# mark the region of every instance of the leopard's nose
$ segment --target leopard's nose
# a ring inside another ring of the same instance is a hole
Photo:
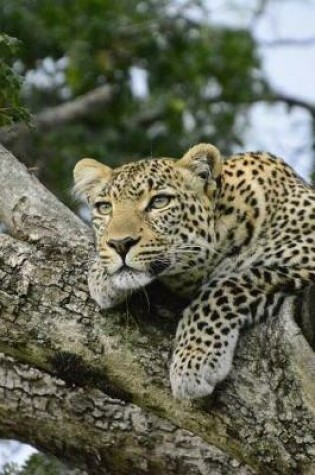
[[[128,252],[131,248],[132,247],[138,243],[141,237],[135,238],[128,236],[122,239],[111,239],[107,242],[108,246],[112,247],[123,259],[125,258]]]

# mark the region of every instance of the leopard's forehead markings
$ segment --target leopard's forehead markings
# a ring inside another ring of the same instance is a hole
[[[110,194],[116,199],[133,198],[131,197],[137,198],[147,191],[152,191],[164,188],[167,186],[177,186],[174,182],[175,175],[177,175],[176,170],[173,165],[174,160],[170,159],[148,159],[126,164],[114,170],[111,180],[103,190],[103,194]]]

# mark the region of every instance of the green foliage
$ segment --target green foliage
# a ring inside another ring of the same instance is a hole
[[[29,120],[29,115],[25,107],[21,105],[20,95],[21,81],[21,77],[15,70],[12,64],[17,54],[19,43],[17,39],[4,34],[0,34],[0,126],[11,124],[15,121]]]
[[[19,475],[19,468],[17,464],[13,463],[7,463],[2,469],[0,475]]]
[[[38,139],[31,158],[40,168],[41,177],[57,193],[69,187],[69,172],[75,161],[84,156],[92,156],[112,164],[142,156],[178,156],[190,146],[200,141],[213,142],[227,154],[240,142],[248,105],[256,94],[265,90],[264,82],[259,71],[259,63],[251,34],[246,30],[225,28],[210,24],[203,3],[199,0],[176,2],[172,0],[78,0],[74,2],[67,0],[0,0],[0,29],[22,41],[22,45],[17,55],[26,73],[35,70],[41,79],[31,85],[28,80],[25,97],[26,105],[36,112],[88,92],[102,84],[107,84],[113,89],[112,100],[102,111]],[[131,79],[135,67],[147,76],[147,94],[138,97],[134,92]],[[192,11],[199,13],[200,21],[192,20]]]
[[[0,475],[71,475],[79,475],[79,471],[67,469],[63,464],[53,457],[49,457],[39,453],[35,453],[25,463],[22,467],[20,467],[13,463],[6,464],[0,473]]]

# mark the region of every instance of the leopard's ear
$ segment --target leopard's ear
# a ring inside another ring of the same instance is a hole
[[[177,162],[177,166],[188,170],[203,183],[204,188],[210,195],[216,189],[218,178],[220,177],[222,169],[222,161],[220,153],[217,148],[210,144],[201,143],[193,147]]]
[[[93,199],[110,178],[111,177],[112,169],[109,167],[93,159],[88,158],[84,158],[77,162],[73,171],[75,185],[74,188],[74,194],[85,197],[88,201],[92,201]]]

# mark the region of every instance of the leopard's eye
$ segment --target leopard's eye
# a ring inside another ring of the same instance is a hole
[[[172,198],[171,196],[163,194],[159,195],[157,195],[152,198],[149,203],[147,209],[162,209],[166,207],[170,202]]]
[[[107,215],[111,213],[112,209],[112,204],[109,202],[103,201],[101,202],[96,202],[94,206],[98,213],[102,214],[103,215]]]

